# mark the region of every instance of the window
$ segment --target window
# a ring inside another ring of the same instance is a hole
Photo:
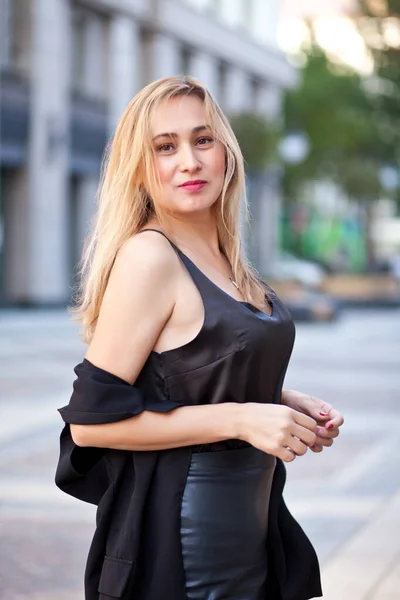
[[[72,50],[73,54],[72,59],[72,79],[76,88],[81,88],[83,84],[85,69],[84,56],[85,58],[85,23],[84,16],[80,11],[76,10],[73,12],[72,35]]]
[[[225,62],[220,62],[218,66],[218,85],[217,100],[223,109],[226,105],[226,97],[228,92],[227,88],[227,84],[228,66]]]
[[[108,73],[109,55],[109,23],[107,17],[99,13],[85,9],[79,6],[74,6],[72,15],[72,80],[75,89],[91,97],[98,98],[105,98],[108,94],[109,71]]]
[[[11,34],[11,11],[10,0],[3,0],[1,7],[0,32],[0,56],[1,66],[8,66],[11,61],[11,47],[12,43]]]
[[[251,100],[252,104],[251,107],[252,111],[256,113],[260,111],[260,107],[261,101],[260,97],[261,91],[261,81],[256,78],[251,78],[250,84],[251,90]]]
[[[181,66],[180,67],[180,72],[184,75],[190,75],[191,61],[191,52],[189,48],[185,47],[184,46],[181,50],[180,57]]]
[[[28,71],[29,67],[29,62],[31,42],[31,23],[30,4],[27,5],[23,0],[2,0],[1,10],[0,49],[0,58],[1,66],[10,67],[23,71]]]

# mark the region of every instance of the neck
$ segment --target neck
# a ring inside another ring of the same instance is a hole
[[[166,223],[166,227],[176,243],[183,251],[187,249],[196,254],[203,254],[207,253],[218,257],[222,254],[219,246],[218,233],[216,222],[212,214],[194,219],[188,220],[173,218],[169,218]],[[153,222],[151,226],[158,227],[162,227],[161,223],[157,222]]]

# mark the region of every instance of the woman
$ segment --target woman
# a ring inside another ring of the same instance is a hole
[[[85,577],[86,599],[163,600],[302,600],[321,595],[318,562],[310,542],[287,510],[282,497],[285,475],[284,462],[332,444],[344,419],[328,404],[297,391],[281,390],[294,340],[294,325],[287,310],[246,261],[242,250],[240,230],[241,202],[245,206],[243,160],[230,124],[206,89],[196,79],[171,77],[151,83],[133,98],[117,128],[102,183],[97,218],[83,264],[82,292],[77,309],[89,347],[83,361],[74,369],[77,376],[69,405],[59,410],[65,422],[55,483],[69,494],[98,505],[97,526],[87,562]]]

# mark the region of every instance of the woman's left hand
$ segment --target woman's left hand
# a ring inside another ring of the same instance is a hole
[[[339,428],[344,422],[343,416],[328,403],[314,397],[295,390],[282,390],[281,403],[295,410],[311,417],[317,421],[317,427],[315,432],[317,436],[315,444],[310,448],[314,452],[321,452],[324,446],[327,447],[332,445],[334,440],[339,434]]]

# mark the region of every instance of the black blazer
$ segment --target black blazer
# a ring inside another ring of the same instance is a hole
[[[88,556],[85,574],[85,600],[186,600],[179,532],[180,505],[191,455],[191,448],[187,447],[158,451],[134,452],[76,446],[71,437],[69,424],[95,424],[115,422],[139,414],[146,404],[146,398],[141,390],[108,372],[87,364],[85,369],[78,365],[75,371],[78,375],[69,405],[59,410],[65,423],[60,440],[60,455],[56,473],[56,485],[65,492],[81,500],[97,505],[96,529]],[[287,509],[282,496],[287,472],[283,462],[277,459],[270,500],[268,535],[269,566],[266,600],[305,600],[322,596],[318,560],[309,539]],[[170,410],[177,405],[166,401],[159,410]],[[149,399],[149,407],[154,409]]]

